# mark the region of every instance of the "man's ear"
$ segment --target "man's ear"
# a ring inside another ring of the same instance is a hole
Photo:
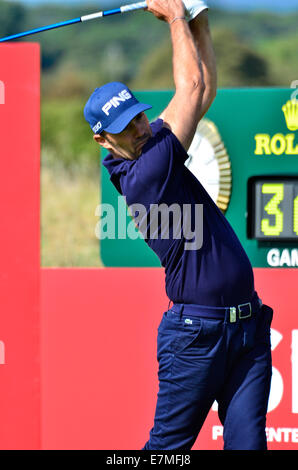
[[[102,146],[106,148],[106,146],[108,143],[106,139],[105,139],[103,135],[98,134],[94,134],[93,137],[94,141],[95,141]]]

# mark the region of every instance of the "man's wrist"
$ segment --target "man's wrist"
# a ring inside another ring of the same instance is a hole
[[[184,16],[178,16],[174,18],[169,22],[170,27],[174,22],[176,22],[178,20],[185,20],[186,22],[186,17]]]

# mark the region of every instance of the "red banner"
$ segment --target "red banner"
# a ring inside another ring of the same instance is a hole
[[[26,449],[39,448],[40,444],[39,321],[39,278],[40,272],[39,249],[39,202],[40,108],[40,57],[38,44],[0,44],[0,144],[1,148],[0,169],[0,204],[1,222],[0,245],[0,380],[1,397],[0,402],[0,449]]]
[[[43,367],[42,408],[43,423],[42,448],[75,449],[140,449],[148,438],[154,415],[157,389],[156,334],[162,314],[167,308],[168,302],[164,292],[164,270],[156,268],[108,268],[104,269],[42,269],[42,363]],[[267,426],[268,449],[298,449],[297,369],[298,353],[298,326],[296,298],[298,269],[255,269],[256,286],[263,302],[272,306],[275,312],[272,327],[273,374]],[[223,449],[222,428],[215,411],[211,410],[193,449]]]

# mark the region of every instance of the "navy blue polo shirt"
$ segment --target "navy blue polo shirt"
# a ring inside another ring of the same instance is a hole
[[[143,148],[141,156],[137,160],[115,159],[110,153],[102,162],[109,172],[111,180],[119,193],[126,197],[128,207],[139,203],[145,208],[143,212],[144,218],[140,217],[141,211],[134,212],[145,241],[156,254],[165,270],[165,280],[167,296],[174,302],[214,306],[232,306],[250,301],[254,292],[254,279],[251,264],[237,236],[225,217],[200,183],[185,165],[188,155],[176,136],[167,128],[163,126],[163,121],[159,119],[151,124],[153,135]],[[158,209],[163,206],[175,208],[178,215],[180,210],[180,223],[169,210],[168,232],[164,233],[165,227]],[[202,247],[195,249],[186,249],[186,245],[196,247],[195,238],[191,238],[191,234],[198,233],[198,223],[203,236]],[[203,218],[199,217],[195,209],[200,204],[203,209]],[[157,218],[149,217],[154,213]],[[185,229],[186,224],[189,229]]]

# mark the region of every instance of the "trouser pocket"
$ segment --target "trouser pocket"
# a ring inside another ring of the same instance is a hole
[[[162,354],[169,354],[174,356],[189,348],[197,342],[202,332],[202,320],[199,318],[192,319],[174,314],[170,310],[164,314],[158,330],[157,347],[158,355],[157,357],[159,361]]]

